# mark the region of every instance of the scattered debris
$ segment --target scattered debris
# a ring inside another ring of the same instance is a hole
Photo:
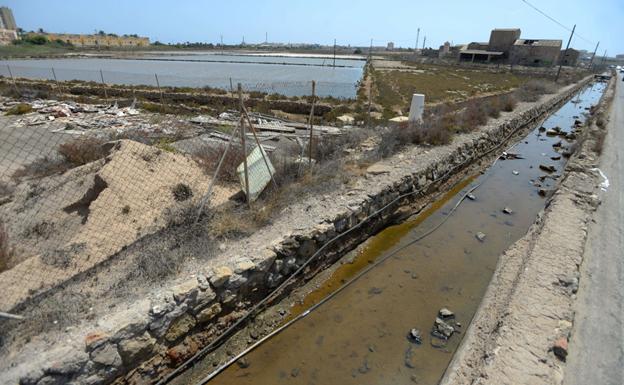
[[[607,177],[603,172],[603,171],[598,168],[592,168],[591,171],[594,171],[599,173],[603,180],[599,185],[602,191],[607,191],[610,185],[609,179]]]
[[[473,201],[476,200],[476,196],[474,194],[470,193],[465,196],[468,198],[468,199]]]
[[[513,175],[519,175],[519,171],[515,170],[512,171]]]
[[[556,170],[556,168],[552,165],[548,165],[540,164],[539,167],[542,170],[548,172],[555,172]]]
[[[568,342],[566,337],[559,337],[554,343],[552,347],[552,350],[555,356],[561,360],[561,361],[565,362],[568,352]]]
[[[454,317],[454,313],[450,310],[447,308],[443,308],[439,310],[438,315],[440,318],[445,319],[453,318]]]
[[[437,338],[443,338],[448,340],[452,335],[455,331],[454,327],[452,326],[444,320],[438,317],[436,317],[434,324],[434,329],[433,327],[432,335]]]
[[[479,241],[483,242],[486,237],[486,235],[482,232],[478,232],[475,236]]]
[[[504,207],[502,211],[504,213],[510,215],[514,212],[513,211],[512,209],[508,207]]]
[[[418,345],[422,344],[422,336],[420,330],[415,328],[413,328],[409,331],[408,336],[408,340]]]

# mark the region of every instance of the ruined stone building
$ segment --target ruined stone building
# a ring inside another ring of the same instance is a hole
[[[559,64],[561,64],[565,66],[576,66],[580,57],[581,53],[580,51],[570,48],[569,48],[566,53],[566,50],[561,50],[559,58]]]
[[[557,64],[562,44],[562,40],[532,39],[518,39],[514,44],[511,51],[510,60],[512,64],[532,66],[551,66]]]
[[[532,66],[549,66],[557,64],[559,59],[562,42],[561,40],[533,39],[521,39],[521,30],[517,28],[509,29],[495,29],[491,31],[489,42],[473,42],[468,44],[465,48],[460,51],[459,58],[460,61],[503,63]],[[570,55],[569,62],[575,62]]]

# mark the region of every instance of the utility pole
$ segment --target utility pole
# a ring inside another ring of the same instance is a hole
[[[424,50],[425,48],[426,40],[427,36],[425,34],[423,41],[423,45],[422,49]]]
[[[373,39],[371,38],[370,42],[370,46],[369,51],[368,58],[369,64],[372,58],[372,51],[373,43]]]
[[[268,32],[265,32],[265,44],[268,44]]]
[[[333,67],[337,66],[336,65],[336,39],[334,39],[333,54]]]
[[[220,35],[220,41],[221,51],[221,55],[223,55],[223,49],[224,51],[223,42],[223,35]]]
[[[589,66],[590,71],[592,70],[595,56],[600,43],[601,42],[598,42],[592,55]]]
[[[568,53],[570,44],[573,37],[575,31],[576,25],[574,25],[573,30],[572,28],[571,34],[567,43],[566,48],[564,54],[564,59],[563,57],[564,61]],[[560,60],[560,63],[555,80],[555,82],[557,82],[559,78],[560,74],[563,64],[563,60]]]
[[[605,50],[601,63],[603,65],[605,64],[607,56],[607,50]]]
[[[418,28],[417,31],[416,43],[415,48],[415,53],[418,49],[418,45],[420,32],[420,28]]]

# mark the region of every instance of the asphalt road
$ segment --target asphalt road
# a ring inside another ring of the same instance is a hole
[[[611,183],[607,191],[602,193],[602,202],[594,216],[595,222],[590,226],[583,264],[581,268],[581,279],[576,306],[575,328],[570,344],[570,352],[564,380],[564,385],[624,385],[624,151],[624,82],[619,74],[605,145],[599,166]]]

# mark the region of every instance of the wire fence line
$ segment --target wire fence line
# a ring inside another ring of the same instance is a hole
[[[176,226],[197,223],[201,218],[218,219],[217,233],[227,236],[237,232],[241,224],[267,203],[254,203],[265,190],[276,191],[309,170],[317,154],[322,135],[337,133],[332,127],[321,126],[314,130],[314,106],[305,124],[250,111],[243,94],[251,91],[238,82],[234,94],[238,101],[238,108],[230,108],[214,116],[201,116],[153,113],[138,109],[142,102],[116,100],[107,93],[106,72],[98,70],[105,100],[94,105],[64,100],[66,83],[55,79],[59,100],[41,99],[21,88],[14,68],[6,67],[7,73],[12,82],[13,98],[2,97],[0,126],[0,289],[4,294],[0,302],[0,322],[7,321],[7,316],[26,301],[54,288],[128,250],[146,237]],[[62,307],[48,302],[41,309],[44,320],[63,318]],[[316,81],[295,83],[310,88],[308,100],[313,107],[316,102]],[[176,102],[166,99],[159,74],[153,79],[161,95],[160,105],[170,105]],[[160,269],[168,270],[170,261],[157,261],[163,264],[146,273],[149,279],[161,277]],[[41,322],[20,325],[23,330],[42,328]],[[58,71],[50,69],[50,73],[58,78]]]
[[[8,64],[0,67],[0,76],[12,79],[20,78],[38,80],[48,80],[57,82],[66,82],[79,81],[97,83],[102,85],[136,87],[177,87],[201,89],[206,88],[235,93],[237,84],[240,82],[246,92],[260,92],[270,94],[278,94],[290,97],[311,96],[311,80],[274,80],[258,81],[254,73],[250,72],[249,77],[231,76],[220,74],[218,76],[179,72],[175,73],[154,71],[153,73],[124,71],[97,69],[63,68],[42,66],[18,66]],[[334,96],[338,98],[354,98],[358,85],[359,72],[343,77],[329,73],[325,77],[333,80],[317,81],[317,96]],[[273,78],[277,75],[273,73],[268,75]]]

